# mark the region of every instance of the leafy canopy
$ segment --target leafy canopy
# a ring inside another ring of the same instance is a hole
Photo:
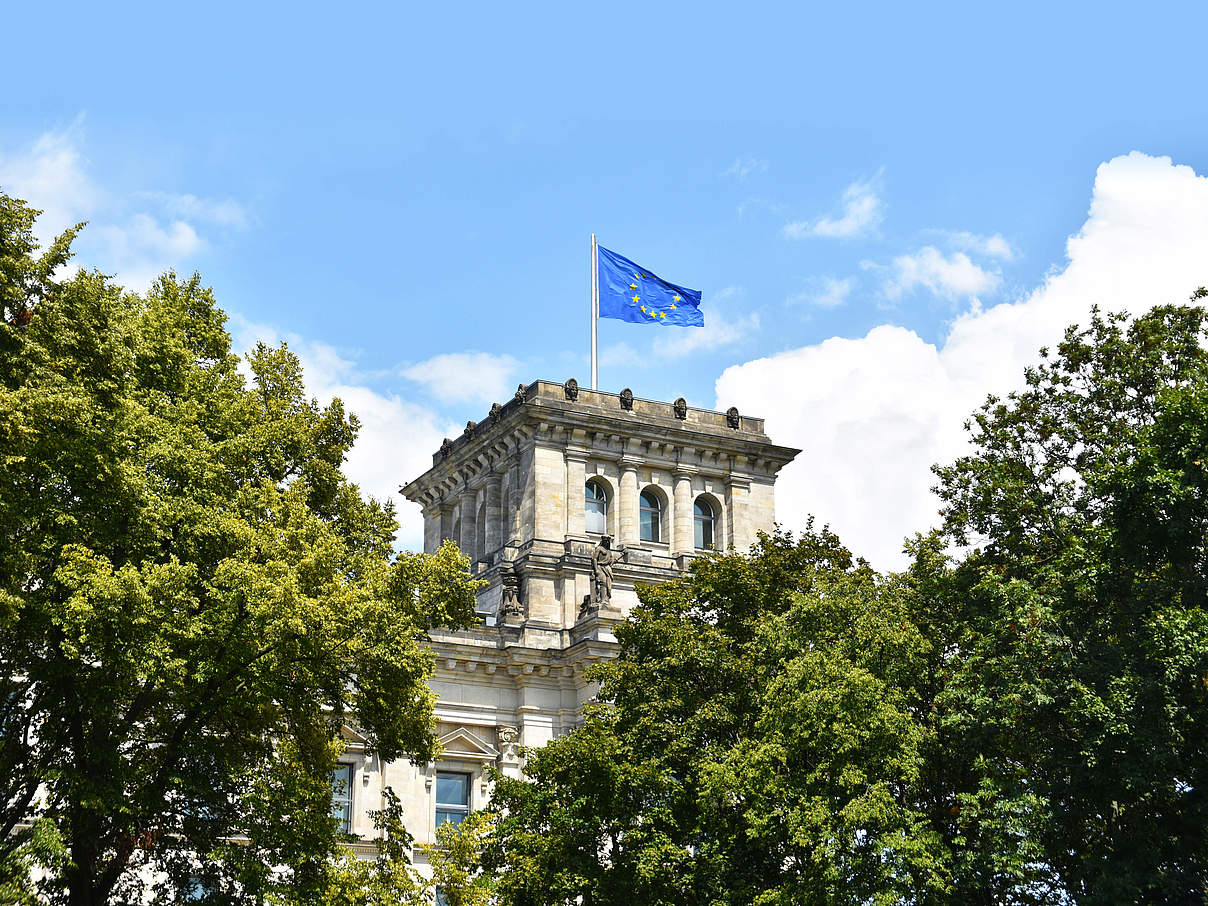
[[[0,730],[0,775],[9,778],[0,816],[0,863],[15,877],[40,837],[22,823],[32,813],[62,841],[67,856],[41,885],[54,903],[126,902],[148,883],[162,899],[178,896],[200,875],[221,901],[253,900],[281,885],[303,898],[325,885],[340,840],[330,816],[329,772],[339,751],[334,736],[343,722],[355,725],[384,759],[430,759],[435,753],[426,627],[470,621],[476,584],[452,544],[430,556],[392,553],[395,517],[390,506],[365,498],[341,471],[359,425],[337,399],[324,408],[306,396],[299,360],[285,347],[258,346],[241,366],[213,295],[199,279],[163,275],[145,295],[129,294],[95,271],[59,280],[70,255],[71,230],[38,256],[31,232],[36,211],[0,194]]]

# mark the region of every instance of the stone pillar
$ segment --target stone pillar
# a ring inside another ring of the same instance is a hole
[[[619,515],[619,540],[626,545],[635,545],[639,543],[639,497],[636,465],[622,461],[618,495]]]
[[[565,454],[566,472],[566,535],[581,535],[585,535],[585,513],[586,451],[568,449]]]
[[[671,551],[673,555],[694,552],[694,534],[692,474],[678,471],[674,474],[673,525],[673,535]]]
[[[424,552],[430,554],[435,552],[441,544],[443,523],[443,509],[440,502],[430,504],[423,509],[424,525]]]
[[[479,552],[480,558],[486,558],[494,554],[504,544],[504,515],[502,511],[502,475],[493,474],[488,477],[486,487],[486,509],[485,551]]]
[[[727,480],[725,507],[725,526],[727,535],[724,546],[732,547],[737,551],[745,553],[751,542],[751,535],[747,513],[747,498],[749,493],[750,483],[747,479],[732,476]]]
[[[457,540],[462,553],[469,557],[472,571],[479,554],[475,549],[476,517],[475,509],[476,497],[476,492],[467,488],[461,495],[460,520],[460,533],[461,537]]]
[[[442,542],[447,539],[452,540],[456,543],[460,543],[460,538],[453,538],[453,524],[456,513],[456,504],[446,500],[441,503],[440,514],[440,541]]]

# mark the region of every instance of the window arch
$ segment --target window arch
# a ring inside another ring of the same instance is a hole
[[[607,490],[601,481],[591,479],[586,482],[585,489],[585,525],[587,533],[607,534],[608,510],[609,501]]]
[[[640,528],[640,540],[657,543],[662,541],[662,527],[663,503],[659,494],[652,488],[647,488],[641,492],[639,504]]]
[[[694,548],[699,549],[713,549],[715,545],[715,531],[717,515],[713,506],[709,500],[703,496],[697,498],[694,505]]]

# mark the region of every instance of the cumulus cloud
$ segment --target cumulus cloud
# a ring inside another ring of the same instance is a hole
[[[853,238],[873,232],[883,219],[884,203],[876,193],[873,180],[852,182],[844,191],[842,198],[842,211],[834,216],[825,216],[812,221],[802,221],[790,222],[783,227],[783,235],[793,239],[816,238]]]
[[[337,396],[361,420],[361,430],[345,464],[345,473],[365,491],[381,501],[394,501],[400,525],[397,543],[404,549],[423,550],[423,521],[421,511],[398,493],[401,486],[426,471],[432,464],[431,458],[445,436],[455,436],[458,428],[432,409],[404,399],[395,394],[380,392],[368,386],[354,361],[329,345],[292,334],[281,335],[269,326],[253,324],[233,314],[230,322],[238,347],[246,352],[259,340],[273,346],[284,340],[301,360],[307,391],[325,405]]]
[[[705,323],[703,327],[682,328],[678,327],[667,328],[653,343],[653,352],[656,360],[677,359],[699,351],[708,351],[740,342],[758,330],[760,322],[757,312],[743,312],[745,293],[741,287],[731,286],[719,291],[706,300],[702,307]]]
[[[85,220],[90,223],[75,244],[78,264],[117,276],[117,280],[131,290],[145,290],[160,273],[171,268],[184,271],[208,243],[198,228],[203,224],[216,230],[245,228],[249,222],[245,209],[232,199],[214,200],[187,194],[141,191],[124,196],[103,188],[91,175],[83,147],[83,118],[78,118],[69,128],[45,132],[23,150],[0,155],[0,187],[43,212],[35,226],[36,239],[44,246],[65,229]]]
[[[1037,360],[1038,347],[1058,342],[1066,325],[1086,322],[1091,306],[1141,313],[1156,304],[1184,301],[1193,289],[1208,282],[1208,179],[1166,158],[1134,153],[1103,163],[1097,171],[1088,215],[1080,230],[1068,239],[1065,267],[1055,270],[1039,287],[1021,298],[984,309],[975,304],[952,324],[946,339],[936,347],[903,327],[879,326],[860,339],[835,339],[731,367],[716,381],[717,408],[736,405],[743,411],[765,415],[774,441],[805,448],[798,460],[785,469],[777,488],[777,514],[788,527],[801,527],[807,512],[832,525],[852,548],[882,568],[902,567],[901,539],[936,524],[938,504],[930,492],[932,463],[951,461],[967,449],[962,423],[989,393],[1003,394],[1021,385],[1023,368]]]
[[[400,375],[423,386],[427,392],[442,402],[465,402],[486,404],[509,397],[514,389],[514,382],[520,363],[510,355],[470,351],[440,354],[422,362],[400,369]]]
[[[890,274],[882,289],[887,298],[894,300],[921,287],[947,299],[978,296],[996,289],[1001,276],[996,272],[985,269],[975,263],[964,252],[956,252],[947,257],[933,246],[927,246],[915,253],[899,256],[893,260]]]
[[[731,166],[725,171],[725,175],[733,176],[740,181],[744,181],[750,174],[766,172],[768,168],[768,161],[752,156],[737,158]]]

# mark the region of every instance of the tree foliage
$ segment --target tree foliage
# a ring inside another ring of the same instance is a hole
[[[57,280],[69,257],[70,230],[39,257],[32,238],[33,210],[0,194],[0,594],[0,773],[7,778],[0,816],[0,862],[11,867],[30,855],[30,815],[50,823],[62,838],[68,860],[42,886],[52,901],[84,904],[131,900],[147,882],[160,898],[172,898],[201,875],[220,901],[256,900],[264,891],[285,885],[300,897],[324,887],[339,840],[330,812],[329,772],[338,754],[335,733],[343,722],[356,725],[384,759],[430,759],[435,752],[425,628],[471,620],[475,585],[452,544],[431,556],[392,553],[393,510],[361,495],[340,470],[359,426],[338,400],[325,407],[306,397],[299,360],[286,348],[256,347],[242,371],[217,304],[198,276],[182,280],[169,272],[144,295],[129,294],[95,271]]]
[[[912,564],[903,574],[881,576],[853,559],[828,532],[763,537],[748,557],[731,554],[698,560],[692,575],[640,593],[642,604],[619,630],[620,657],[598,668],[599,703],[588,707],[583,727],[528,755],[527,780],[500,779],[496,795],[498,829],[483,862],[501,873],[497,893],[504,904],[886,904],[1203,903],[1208,885],[1208,414],[1208,315],[1198,306],[1159,308],[1140,318],[1096,315],[1027,373],[1024,390],[988,404],[971,420],[971,453],[938,471],[944,530],[909,542]]]
[[[974,452],[938,472],[949,537],[977,548],[956,571],[953,622],[961,631],[960,687],[966,697],[955,712],[971,725],[981,724],[985,756],[999,774],[1023,773],[1015,794],[1033,797],[1044,809],[1034,834],[1056,885],[1078,903],[1199,902],[1208,886],[1208,351],[1208,314],[1198,305],[1158,308],[1139,318],[1096,314],[1087,328],[1069,330],[1061,344],[1028,373],[1025,390],[986,404],[971,423]]]

